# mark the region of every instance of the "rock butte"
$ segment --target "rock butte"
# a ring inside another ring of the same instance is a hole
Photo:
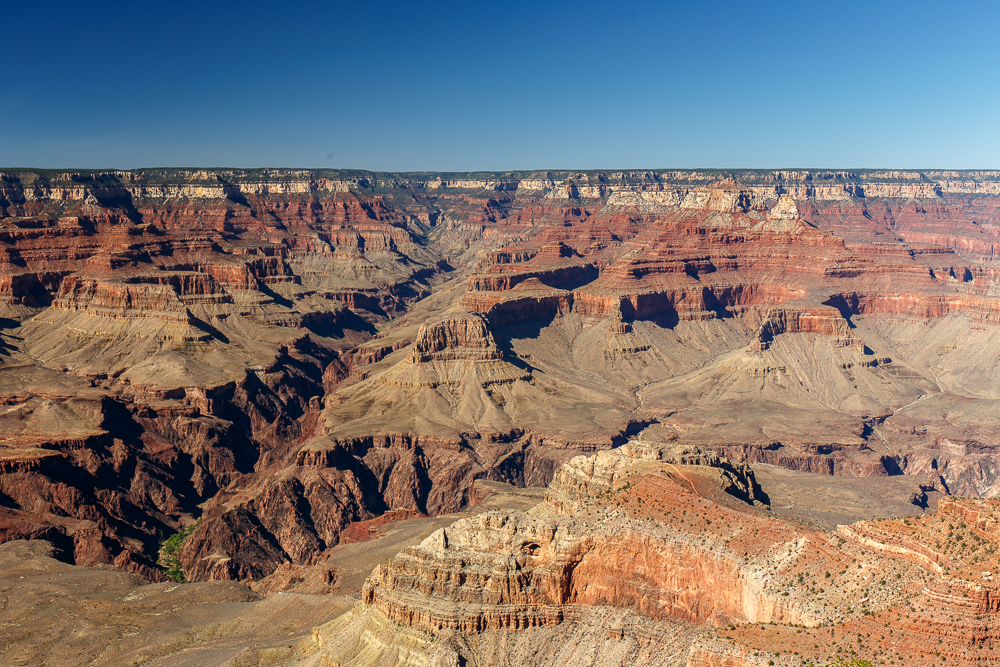
[[[889,644],[902,665],[993,661],[997,594],[992,587],[996,510],[989,498],[1000,495],[997,455],[1000,342],[1000,171],[723,171],[394,174],[266,170],[6,171],[0,175],[0,470],[0,541],[47,539],[58,557],[82,567],[111,565],[155,582],[166,580],[156,561],[161,540],[197,520],[178,557],[188,580],[244,580],[260,592],[333,586],[336,549],[370,539],[386,523],[461,511],[470,514],[376,567],[361,593],[364,605],[315,631],[296,659],[359,664],[407,647],[412,664],[503,664],[508,654],[541,664],[647,663],[736,666],[827,661]],[[799,475],[913,480],[906,497],[935,512],[913,519],[854,523],[833,533],[774,513],[753,469],[775,465]],[[469,512],[498,488],[549,487],[544,502],[529,511]]]

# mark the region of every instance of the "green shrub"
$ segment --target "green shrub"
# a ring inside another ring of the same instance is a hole
[[[184,527],[178,532],[165,539],[161,544],[158,563],[164,570],[166,575],[171,579],[175,581],[186,583],[187,581],[184,575],[178,556],[180,550],[183,544],[196,528],[197,522],[186,527]]]

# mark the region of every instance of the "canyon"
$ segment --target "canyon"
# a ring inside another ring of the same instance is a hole
[[[80,171],[5,169],[0,174],[0,496],[0,558],[29,573],[38,601],[56,595],[59,577],[77,577],[106,617],[135,613],[140,598],[173,609],[176,634],[127,641],[107,655],[11,629],[21,616],[47,623],[22,603],[0,654],[21,662],[185,664],[659,664],[695,667],[821,664],[856,658],[879,664],[984,664],[994,659],[1000,459],[997,454],[1000,344],[1000,172],[743,170],[409,174],[284,169]],[[186,584],[172,583],[160,549],[165,539],[188,532],[174,558]],[[225,604],[228,621],[212,625],[198,605]],[[287,640],[260,616],[289,614]],[[226,642],[225,623],[242,628],[239,641]],[[53,615],[86,614],[66,602]],[[0,580],[8,596],[19,586],[10,576]]]

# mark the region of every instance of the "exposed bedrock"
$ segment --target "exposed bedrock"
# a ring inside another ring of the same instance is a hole
[[[508,361],[482,317],[459,311],[450,311],[418,326],[411,343],[399,346],[388,341],[371,350],[389,350],[359,357],[380,365],[383,354],[399,360],[371,378],[343,386],[327,397],[327,406],[317,421],[311,438],[295,448],[264,453],[253,476],[241,480],[242,489],[223,489],[204,506],[203,519],[181,555],[189,576],[197,578],[263,577],[282,564],[308,565],[323,557],[325,550],[337,545],[350,523],[369,520],[388,510],[409,510],[423,514],[449,513],[478,502],[474,482],[480,478],[522,486],[547,484],[560,464],[582,451],[612,448],[624,432],[643,425],[626,419],[599,432],[588,432],[589,440],[518,429],[503,410],[504,401],[518,398],[525,390],[536,396],[528,371]],[[426,428],[430,409],[448,406],[456,400],[460,409],[450,415],[454,428]],[[242,539],[251,539],[256,545],[254,553],[268,554],[253,567],[241,563]],[[371,432],[358,428],[357,410],[371,409]],[[233,523],[256,522],[257,529],[238,539]],[[329,365],[322,376],[328,382]],[[299,423],[308,423],[308,412]],[[353,412],[354,419],[341,418]]]
[[[92,387],[90,383],[47,374],[31,364],[5,371],[11,383],[3,400],[9,407],[2,424],[5,435],[2,520],[5,539],[47,536],[75,563],[89,565],[112,563],[156,580],[163,576],[154,565],[158,543],[181,523],[193,521],[201,512],[197,506],[243,478],[295,438],[310,398],[319,395],[327,353],[304,338],[280,355],[266,372],[206,387],[165,385],[165,378],[151,377],[145,384],[131,371],[112,390]],[[184,364],[181,356],[159,355],[152,360],[168,369]]]
[[[587,534],[586,527],[536,521],[525,515],[515,517],[487,513],[440,531],[419,546],[402,552],[390,565],[377,567],[366,585],[365,600],[395,622],[429,631],[455,630],[472,634],[488,629],[520,629],[563,622],[564,605],[610,605],[634,609],[652,618],[680,620],[693,623],[764,622],[802,622],[802,614],[775,595],[764,595],[733,558],[712,556],[693,545],[665,544],[653,537],[623,531],[602,539]],[[430,550],[435,539],[439,548]]]
[[[751,480],[711,453],[634,441],[615,451],[574,459],[558,471],[543,504],[528,512],[496,511],[457,521],[375,569],[362,592],[369,614],[446,638],[457,655],[491,665],[491,647],[499,641],[512,650],[525,642],[542,649],[549,632],[594,649],[586,628],[598,628],[603,638],[621,641],[619,652],[636,656],[637,646],[668,648],[676,663],[697,667],[832,664],[843,654],[873,660],[881,656],[909,664],[932,665],[942,657],[957,664],[982,664],[996,659],[996,541],[1000,524],[996,500],[943,499],[937,512],[903,520],[862,521],[839,529],[835,537],[762,514],[734,498],[736,489],[752,487]],[[614,617],[615,606],[636,614],[637,618]],[[737,473],[727,482],[719,472]],[[547,658],[545,664],[570,664]]]
[[[707,452],[690,447],[633,440],[612,451],[600,452],[592,456],[577,456],[556,470],[546,494],[546,502],[562,514],[571,514],[577,503],[587,500],[591,497],[611,494],[632,471],[633,467],[644,462],[659,464],[701,466],[711,468],[717,474],[721,490],[750,504],[767,505],[768,499],[757,482],[751,467],[745,463],[734,463],[715,452]]]
[[[575,618],[574,606],[610,605],[634,609],[651,618],[716,625],[732,622],[812,622],[811,612],[800,608],[796,601],[770,591],[743,553],[736,553],[680,532],[661,532],[653,520],[612,513],[601,519],[586,514],[595,502],[600,506],[632,488],[672,494],[700,503],[657,470],[675,470],[683,481],[686,471],[735,499],[762,495],[748,466],[733,465],[711,453],[633,442],[616,451],[576,457],[557,471],[543,505],[529,513],[487,512],[437,531],[418,546],[406,549],[387,565],[377,567],[365,585],[364,600],[398,623],[432,632],[454,630],[464,633],[553,625]]]
[[[470,316],[449,319],[431,324],[422,324],[411,349],[410,360],[417,363],[433,360],[446,361],[460,359],[483,360],[500,359],[501,355],[486,324],[481,318]]]
[[[195,580],[236,578],[258,580],[270,574],[281,564],[310,565],[323,560],[326,550],[339,544],[350,524],[368,520],[390,510],[410,510],[419,514],[451,513],[480,501],[475,488],[476,479],[485,479],[518,485],[546,486],[559,465],[581,450],[571,443],[562,447],[544,444],[528,434],[514,433],[494,440],[448,440],[429,436],[391,435],[346,439],[323,439],[298,452],[293,465],[276,470],[240,491],[224,490],[205,506],[202,520],[180,555],[188,577]],[[739,491],[753,498],[753,486]]]
[[[958,294],[947,295],[918,294],[902,292],[893,293],[874,293],[864,294],[852,293],[838,294],[830,297],[827,303],[837,308],[846,315],[859,315],[882,314],[907,315],[923,319],[938,318],[953,312],[966,312],[974,321],[995,324],[999,322],[998,302],[992,298]]]
[[[65,174],[18,171],[0,175],[0,372],[11,378],[0,425],[6,538],[49,535],[79,561],[151,569],[158,541],[184,524],[201,520],[182,556],[190,578],[261,578],[274,569],[315,563],[351,527],[395,508],[434,515],[476,503],[476,479],[542,486],[574,455],[613,449],[641,430],[656,427],[660,441],[727,458],[733,485],[747,476],[736,462],[763,461],[801,470],[852,475],[916,474],[933,476],[954,493],[1000,494],[991,420],[1000,391],[984,368],[1000,361],[994,237],[1000,227],[1000,176],[992,172],[565,172],[452,176],[233,170],[146,170]]]
[[[598,274],[597,267],[592,264],[570,264],[572,265],[537,271],[522,271],[507,274],[503,273],[475,274],[469,280],[468,287],[469,291],[506,291],[514,288],[521,283],[533,279],[553,288],[560,289],[571,289],[590,282],[597,278]],[[539,261],[547,256],[541,252],[533,258]]]

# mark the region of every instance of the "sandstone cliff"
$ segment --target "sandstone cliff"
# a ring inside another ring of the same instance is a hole
[[[842,527],[837,538],[770,516],[735,496],[754,485],[752,472],[701,452],[634,441],[614,452],[575,459],[558,470],[543,504],[529,512],[487,512],[442,529],[374,571],[363,590],[369,616],[449,638],[448,650],[462,659],[500,665],[493,647],[529,645],[544,651],[548,636],[558,636],[595,656],[613,644],[617,662],[671,655],[664,664],[706,665],[825,664],[839,657],[879,658],[881,646],[891,646],[889,657],[910,664],[932,664],[942,655],[955,664],[975,664],[993,659],[994,596],[992,580],[996,556],[996,502],[954,500],[941,503],[940,512],[913,520],[866,522]],[[569,656],[539,658],[541,664],[570,664]],[[873,644],[861,639],[878,636]]]
[[[53,535],[84,562],[117,562],[149,574],[157,542],[184,523],[202,519],[184,558],[190,577],[262,577],[280,566],[307,566],[340,541],[340,532],[396,507],[435,514],[474,504],[476,479],[546,485],[560,465],[580,454],[612,449],[634,435],[738,462],[763,462],[838,475],[930,474],[955,494],[995,494],[998,488],[990,411],[1000,392],[974,365],[998,360],[995,249],[998,174],[993,172],[787,171],[551,172],[440,176],[269,170],[151,170],[61,173],[8,170],[0,178],[0,305],[4,315],[4,371],[20,377],[8,392],[5,469],[17,474],[4,519],[8,537]],[[68,416],[33,431],[31,416],[48,410]],[[62,497],[74,522],[51,519]]]

